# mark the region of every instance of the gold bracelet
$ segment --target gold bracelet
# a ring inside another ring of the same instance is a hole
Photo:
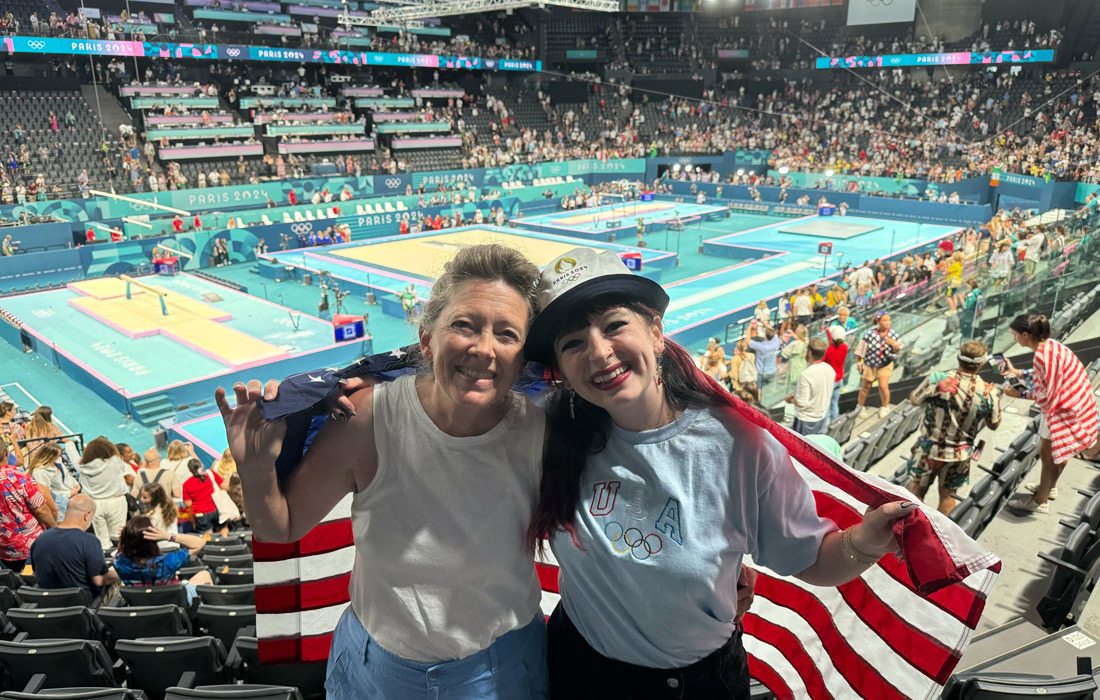
[[[848,559],[864,565],[871,565],[876,564],[881,557],[869,555],[859,550],[854,544],[852,540],[852,528],[848,528],[842,531],[842,543],[844,552]]]

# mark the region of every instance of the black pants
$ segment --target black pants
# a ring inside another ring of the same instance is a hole
[[[712,700],[725,699],[746,700],[750,697],[747,659],[739,629],[723,647],[689,666],[676,669],[656,669],[643,667],[607,658],[591,647],[568,618],[560,603],[548,622],[548,660],[552,698],[566,700]]]

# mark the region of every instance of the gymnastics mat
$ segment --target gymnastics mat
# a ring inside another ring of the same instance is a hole
[[[822,217],[801,223],[778,227],[778,233],[785,234],[803,235],[836,239],[847,239],[882,229],[883,225],[877,224],[838,221],[838,217]]]

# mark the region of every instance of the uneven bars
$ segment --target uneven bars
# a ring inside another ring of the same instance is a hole
[[[170,248],[162,244],[159,244],[158,247],[163,250],[169,253],[176,254],[174,255],[185,257],[189,259],[195,257],[191,254]]]
[[[163,205],[153,202],[149,202],[122,195],[96,190],[89,190],[89,193],[93,195],[122,200],[144,206],[179,214],[185,216],[191,216],[191,212]]]
[[[152,225],[142,221],[129,217],[122,217],[121,220],[127,223],[140,226],[148,229],[152,229],[154,227]]]

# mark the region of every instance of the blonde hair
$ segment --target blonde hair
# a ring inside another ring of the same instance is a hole
[[[42,444],[37,447],[30,453],[27,467],[26,468],[28,474],[32,474],[35,470],[45,467],[53,467],[61,457],[61,449],[56,443],[48,442]]]
[[[517,250],[500,244],[493,243],[472,246],[461,249],[453,259],[445,265],[443,273],[432,286],[429,300],[425,304],[420,326],[423,330],[433,330],[444,310],[454,299],[457,288],[465,282],[502,282],[513,288],[524,300],[528,308],[528,320],[533,319],[535,312],[536,288],[540,275],[539,269]]]
[[[216,465],[216,472],[225,479],[229,477],[237,472],[237,466],[229,448],[224,450],[221,458]]]
[[[52,423],[52,409],[48,406],[39,406],[34,412],[25,429],[25,434],[27,438],[37,438],[56,437],[61,435],[60,429]]]
[[[189,457],[189,453],[183,442],[179,440],[172,440],[167,447],[166,459],[171,460],[181,460]]]

